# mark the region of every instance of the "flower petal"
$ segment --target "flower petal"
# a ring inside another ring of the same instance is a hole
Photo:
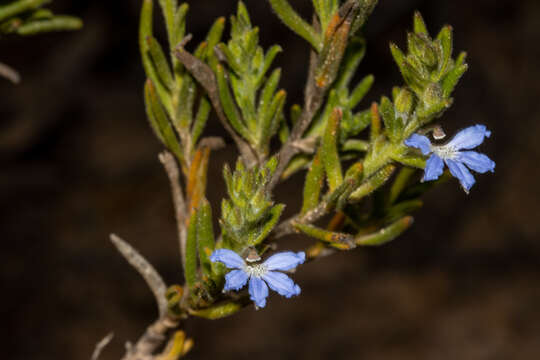
[[[458,179],[466,193],[468,193],[470,189],[474,184],[475,180],[470,171],[466,168],[464,164],[458,161],[452,160],[447,158],[445,161],[452,175]]]
[[[441,158],[437,154],[432,154],[429,158],[426,163],[424,175],[422,181],[430,181],[438,179],[443,172],[444,164]]]
[[[259,308],[264,308],[266,304],[266,299],[268,296],[269,292],[268,288],[266,284],[262,279],[258,277],[252,276],[249,282],[249,292],[251,300],[254,301],[255,305]]]
[[[217,249],[211,254],[210,259],[213,262],[219,262],[223,263],[226,267],[231,268],[235,268],[240,269],[244,267],[245,263],[243,259],[239,255],[233,251],[228,249]]]
[[[466,151],[464,152],[459,152],[457,156],[457,160],[462,162],[471,169],[479,173],[484,173],[489,171],[494,172],[495,166],[495,162],[491,160],[488,156],[474,151]]]
[[[234,290],[238,290],[245,286],[249,278],[248,274],[242,270],[233,270],[231,271],[225,275],[225,281],[226,279],[225,285],[223,290],[226,291]]]
[[[283,252],[273,255],[266,260],[264,264],[268,270],[279,270],[286,271],[294,268],[301,264],[305,262],[305,253],[303,252],[294,253],[294,252],[289,251],[287,252]]]
[[[417,134],[414,134],[404,141],[404,144],[410,147],[412,147],[417,148],[421,150],[422,154],[427,155],[431,152],[431,143],[429,139],[425,136]]]
[[[289,298],[300,294],[300,287],[294,283],[294,281],[286,275],[279,272],[270,271],[263,275],[262,279],[265,280],[270,288],[286,298]]]
[[[485,137],[490,137],[491,133],[484,125],[475,125],[464,129],[457,133],[451,141],[447,145],[457,150],[464,149],[471,149],[476,147],[483,142]]]

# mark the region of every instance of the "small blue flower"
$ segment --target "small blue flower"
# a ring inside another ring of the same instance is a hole
[[[494,172],[495,166],[495,162],[485,155],[474,151],[460,151],[463,150],[469,150],[481,145],[486,137],[490,137],[491,133],[484,125],[475,125],[459,131],[453,139],[444,145],[433,145],[427,137],[419,134],[414,134],[404,141],[405,145],[419,149],[425,155],[431,154],[426,163],[424,176],[422,181],[429,181],[438,179],[443,172],[444,162],[447,165],[452,175],[459,180],[464,190],[468,193],[471,188],[474,184],[475,180],[469,169],[479,173]]]
[[[225,278],[226,282],[223,291],[238,290],[245,286],[249,279],[249,291],[250,297],[258,308],[264,308],[266,304],[266,299],[269,294],[268,287],[283,296],[289,298],[300,294],[300,287],[293,282],[293,280],[283,273],[274,270],[286,271],[292,269],[305,262],[305,252],[284,252],[275,254],[262,263],[246,263],[238,254],[231,250],[227,249],[218,249],[211,254],[210,259],[213,262],[221,262],[228,268],[233,270],[226,274]]]

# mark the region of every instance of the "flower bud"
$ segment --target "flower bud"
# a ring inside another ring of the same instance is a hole
[[[430,41],[425,35],[421,34],[420,35],[412,33],[408,33],[408,40],[409,48],[410,52],[416,56],[420,62],[429,68],[433,68],[437,65],[438,59],[437,54]]]
[[[411,91],[405,88],[402,88],[398,94],[395,100],[395,108],[398,113],[403,114],[409,115],[412,112],[414,104],[414,97]]]
[[[442,91],[441,86],[437,83],[430,83],[425,89],[423,95],[423,101],[424,101],[426,105],[430,106],[438,104],[443,100]]]

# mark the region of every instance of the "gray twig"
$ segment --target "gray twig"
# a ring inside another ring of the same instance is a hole
[[[136,250],[130,245],[115,234],[111,234],[110,237],[111,240],[118,250],[128,262],[131,265],[135,268],[144,279],[153,293],[157,303],[160,317],[164,317],[167,313],[167,301],[165,296],[167,287],[162,278],[153,266]]]
[[[185,225],[187,217],[187,212],[185,199],[180,184],[179,168],[172,154],[165,150],[164,152],[160,153],[158,157],[161,163],[162,163],[170,181],[171,191],[175,212],[175,214],[179,243],[179,247],[183,268],[185,268],[186,258],[186,242],[187,242]]]
[[[307,82],[305,92],[304,106],[302,112],[287,141],[279,152],[278,157],[279,162],[276,170],[268,186],[268,191],[271,191],[277,184],[291,159],[300,151],[296,145],[303,135],[311,123],[315,115],[322,105],[326,89],[318,87],[315,82],[315,73],[318,63],[318,56],[316,52],[312,50],[310,57],[310,63]]]
[[[257,157],[254,151],[249,144],[238,135],[230,125],[222,108],[218,92],[217,81],[214,73],[210,67],[206,64],[185,50],[183,47],[187,41],[183,40],[176,48],[174,52],[175,57],[181,62],[206,91],[222,125],[231,136],[235,142],[247,166],[251,167],[257,163]]]
[[[147,328],[141,337],[140,337],[135,345],[126,342],[126,352],[122,360],[155,360],[155,358],[152,354],[166,341],[166,333],[170,330],[178,327],[179,323],[166,315],[161,317]]]
[[[114,336],[114,333],[111,332],[96,344],[94,351],[92,355],[91,360],[98,360],[101,353],[106,346],[110,343]]]
[[[20,83],[20,77],[17,71],[12,68],[4,63],[0,63],[0,76],[5,78],[16,84]]]

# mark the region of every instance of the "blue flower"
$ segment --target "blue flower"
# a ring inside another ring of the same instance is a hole
[[[405,145],[419,149],[425,155],[431,154],[426,163],[424,176],[422,181],[429,181],[438,179],[443,172],[444,162],[447,165],[452,175],[459,180],[464,190],[468,193],[471,188],[474,184],[475,180],[469,169],[479,173],[494,172],[495,166],[495,162],[485,155],[474,151],[460,151],[463,150],[469,150],[481,145],[486,137],[490,137],[491,133],[484,125],[474,125],[458,132],[453,139],[444,145],[433,145],[427,137],[419,134],[414,134],[405,141]]]
[[[231,250],[227,249],[218,249],[211,254],[210,259],[213,262],[221,262],[228,268],[233,270],[226,274],[225,278],[226,282],[223,291],[238,290],[244,287],[249,279],[249,291],[250,297],[258,308],[263,308],[266,304],[266,299],[269,294],[268,287],[286,298],[299,295],[301,291],[299,286],[295,284],[291,278],[284,274],[275,270],[285,271],[293,269],[305,261],[305,252],[284,252],[275,254],[262,263],[248,263],[241,258],[238,254]]]

